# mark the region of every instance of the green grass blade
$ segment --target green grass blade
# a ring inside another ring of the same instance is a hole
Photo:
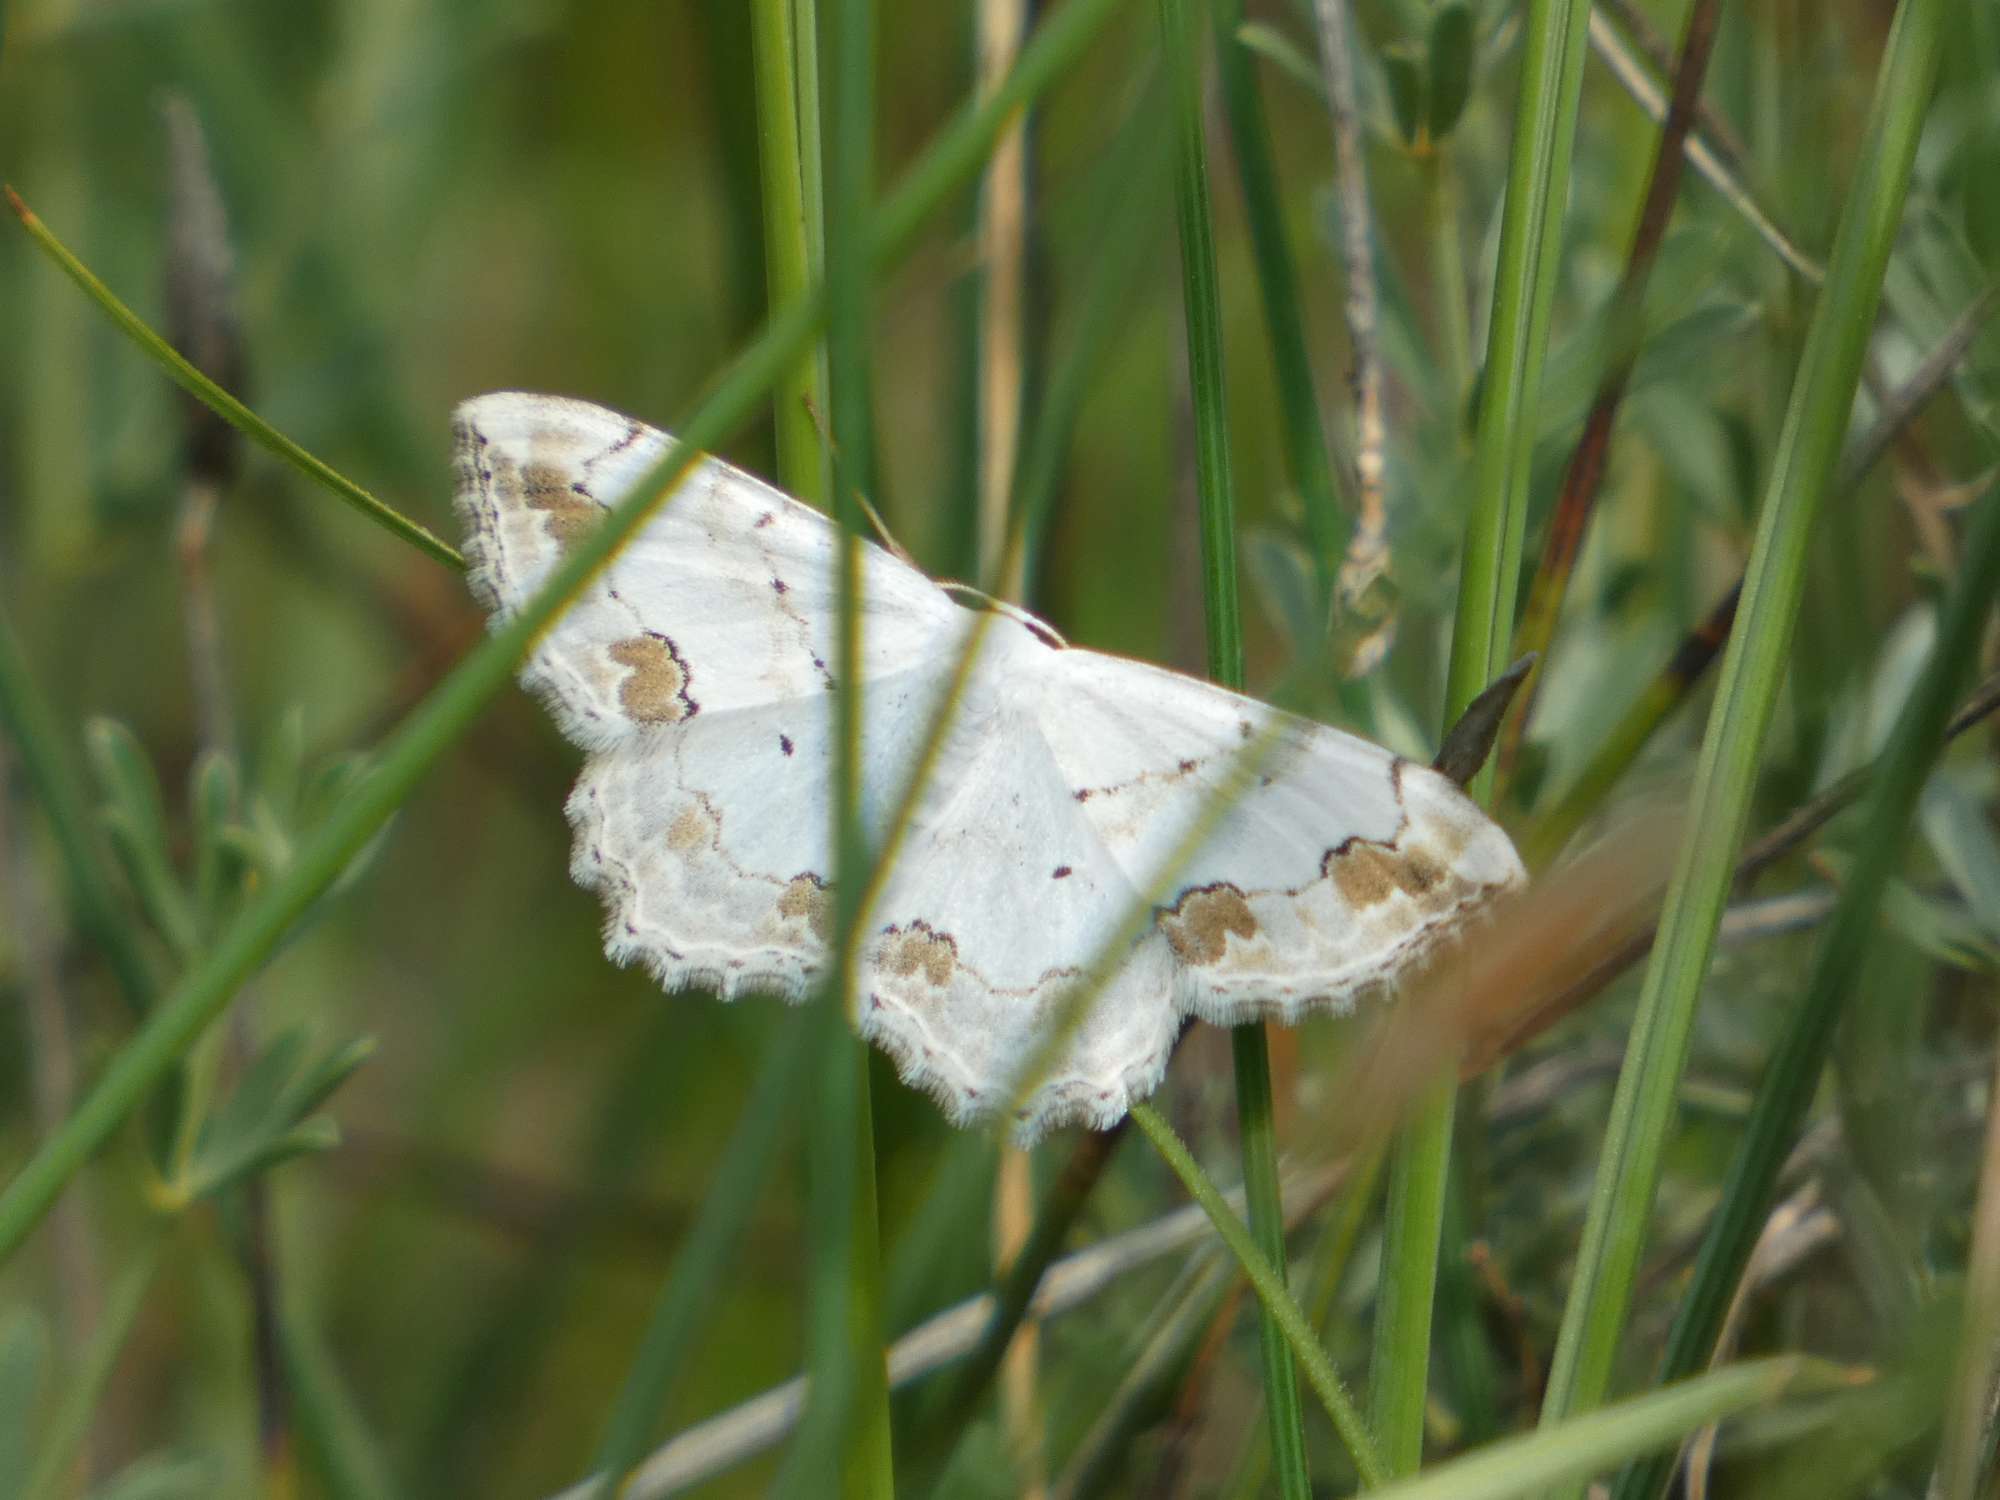
[[[326,488],[374,522],[433,559],[462,572],[466,564],[460,553],[419,523],[403,515],[299,446],[209,379],[123,303],[50,232],[9,187],[5,198],[31,237],[68,277],[145,353],[192,396],[254,442]]]
[[[82,1103],[0,1193],[0,1262],[19,1248],[65,1185],[213,1020],[295,923],[387,821],[438,757],[467,731],[474,717],[509,681],[519,660],[571,599],[635,532],[702,449],[714,447],[749,416],[804,348],[818,324],[818,305],[793,304],[777,311],[764,332],[736,359],[680,429],[677,446],[557,567],[544,587],[506,626],[486,639],[407,717],[369,772],[302,845],[286,875],[262,888],[201,963],[170,991],[143,1027],[116,1052]],[[1114,10],[1119,0],[1073,0],[1029,42],[1008,83],[952,121],[882,208],[872,245],[878,264],[906,253],[927,212],[939,206],[976,168],[1012,111],[1062,74]]]
[[[916,1468],[936,1465],[958,1441],[1001,1364],[1047,1270],[1059,1252],[1124,1135],[1123,1123],[1109,1131],[1085,1133],[1078,1141],[1067,1163],[1043,1196],[1026,1239],[994,1289],[994,1308],[976,1346],[970,1351],[948,1386],[928,1404],[914,1434]]]
[[[1980,636],[2000,590],[2000,494],[1989,494],[1976,520],[1924,674],[1897,719],[1870,792],[1861,838],[1842,885],[1838,907],[1815,957],[1802,997],[1772,1055],[1668,1339],[1660,1379],[1680,1379],[1706,1364],[1752,1250],[1774,1203],[1778,1173],[1794,1145],[1827,1061],[1838,1020],[1852,997],[1877,931],[1877,913],[1884,890],[1897,869],[1922,787],[1943,748],[1953,707],[1978,657]],[[1622,1476],[1615,1494],[1624,1500],[1661,1493],[1672,1472],[1672,1456],[1662,1455]]]
[[[1175,135],[1175,184],[1191,395],[1195,419],[1195,453],[1209,675],[1220,684],[1241,689],[1244,665],[1220,307],[1202,115],[1201,72],[1195,32],[1182,0],[1158,0]],[[1232,1028],[1237,1113],[1250,1223],[1261,1250],[1283,1282],[1284,1218],[1279,1186],[1268,1045],[1261,1022]],[[1268,1421],[1281,1491],[1287,1500],[1306,1500],[1310,1492],[1303,1437],[1303,1415],[1293,1363],[1281,1329],[1267,1310],[1259,1318]]]
[[[377,1434],[369,1428],[361,1406],[315,1328],[295,1314],[280,1318],[285,1376],[296,1405],[296,1424],[304,1453],[330,1500],[394,1500],[399,1493],[391,1478],[389,1465]]]
[[[1221,101],[1232,141],[1275,374],[1287,472],[1302,501],[1323,603],[1329,597],[1336,561],[1342,554],[1345,524],[1320,415],[1305,334],[1307,323],[1300,300],[1296,268],[1285,227],[1271,136],[1256,81],[1252,48],[1242,40],[1243,0],[1214,0],[1213,11]]]
[[[808,212],[808,175],[818,177],[817,153],[803,149],[800,62],[816,70],[816,48],[801,50],[792,0],[755,0],[750,6],[762,196],[764,256],[769,305],[779,308],[809,293],[822,272],[821,228],[816,210]],[[787,371],[774,392],[777,479],[782,489],[823,509],[828,499],[827,453],[812,416],[827,409],[823,355],[815,350]]]
[[[1475,450],[1472,509],[1467,522],[1446,690],[1445,723],[1452,723],[1505,664],[1513,628],[1526,514],[1527,488],[1569,175],[1588,10],[1585,0],[1534,0],[1525,19],[1525,49]],[[1435,1290],[1455,1111],[1455,1088],[1446,1078],[1434,1084],[1396,1143],[1392,1161],[1371,1381],[1371,1411],[1393,1473],[1408,1473],[1421,1463]],[[1475,796],[1489,795],[1491,767],[1473,781]]]
[[[785,1128],[814,1037],[812,1027],[788,1024],[768,1054],[729,1145],[715,1171],[697,1221],[682,1244],[618,1400],[597,1456],[598,1495],[610,1495],[648,1451],[653,1426],[712,1303],[712,1289],[725,1281],[730,1260],[745,1233]]]
[[[789,1469],[789,1492],[823,1494],[837,1471],[840,1494],[858,1500],[894,1494],[870,1092],[866,1048],[847,1024],[855,1009],[854,975],[870,852],[859,814],[863,755],[860,533],[865,524],[862,497],[872,486],[872,426],[868,348],[874,87],[872,7],[868,0],[835,0],[830,9],[831,107],[826,117],[825,218],[826,355],[832,444],[832,512],[840,528],[834,562],[838,603],[833,817],[835,965],[810,1026],[819,1039],[806,1154],[812,1224],[807,1327],[808,1399]],[[795,11],[801,78],[810,75],[816,27],[810,2]],[[816,163],[801,161],[802,181],[813,182]]]
[[[1372,1434],[1302,1312],[1287,1289],[1279,1268],[1268,1258],[1244,1222],[1238,1218],[1170,1126],[1149,1103],[1135,1103],[1130,1116],[1210,1218],[1299,1363],[1347,1449],[1364,1487],[1375,1489],[1386,1482],[1389,1476]]]
[[[1542,1412],[1545,1426],[1600,1403],[1609,1384],[1648,1224],[1697,1002],[1745,825],[1764,741],[1785,671],[1818,503],[1832,481],[1938,61],[1949,0],[1905,0],[1890,38],[1857,176],[1844,206],[1827,281],[1812,321],[1759,520],[1736,624],[1727,648],[1689,806],[1688,833],[1676,864],[1617,1089]]]
[[[1442,1463],[1378,1491],[1382,1500],[1515,1500],[1548,1495],[1554,1486],[1577,1483],[1644,1451],[1674,1443],[1697,1429],[1753,1407],[1771,1404],[1789,1396],[1819,1394],[1846,1386],[1844,1375],[1809,1360],[1788,1357],[1736,1365],[1552,1427],[1499,1442],[1468,1455]]]

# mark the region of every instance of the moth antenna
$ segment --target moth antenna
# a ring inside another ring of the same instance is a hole
[[[899,543],[867,495],[857,487],[855,498],[883,547],[899,561],[918,572],[924,571],[911,554]],[[836,446],[822,416],[810,396],[804,396],[801,400],[820,437],[823,446],[830,457],[836,452]]]
[[[1023,608],[997,597],[974,585],[951,579],[935,580],[938,587],[948,594],[969,603],[974,607],[999,613],[1017,621],[1050,645],[1060,649],[1068,649],[1068,640],[1046,622]]]

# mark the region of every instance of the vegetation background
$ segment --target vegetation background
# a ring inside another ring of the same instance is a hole
[[[658,1408],[640,1414],[661,1440],[796,1374],[808,1359],[811,1214],[798,1112],[788,1096],[770,1169],[725,1176],[768,1056],[807,1022],[777,1004],[664,997],[604,961],[559,807],[578,761],[517,691],[456,737],[390,824],[237,998],[225,1038],[184,1050],[184,1065],[0,1271],[0,1488],[26,1494],[550,1495],[588,1473],[675,1257],[729,1188],[748,1221],[700,1283],[704,1323]],[[1427,760],[1461,694],[1446,687],[1468,522],[1484,479],[1495,308],[1536,304],[1508,264],[1501,215],[1531,41],[1563,6],[1368,0],[1351,7],[1378,311],[1358,353],[1343,305],[1347,264],[1318,14],[1307,4],[1192,1],[1205,107],[1177,113],[1162,53],[1180,5],[1122,5],[1029,111],[1018,389],[1023,449],[1055,465],[1021,592],[1075,643],[1206,671],[1198,413],[1226,415],[1249,682]],[[1928,662],[1956,702],[1993,642],[1940,635],[1940,600],[1976,590],[1998,347],[1982,325],[2000,239],[2000,17],[1991,7],[1904,0],[1951,16],[1876,320],[1872,290],[1820,291],[1843,209],[1889,149],[1869,134],[1894,46],[1886,0],[1753,0],[1718,16],[1699,136],[1728,192],[1691,170],[1674,198],[1640,317],[1618,296],[1661,132],[1605,65],[1665,37],[1667,59],[1690,8],[1677,0],[1602,6],[1585,66],[1543,324],[1547,367],[1519,416],[1527,571],[1570,578],[1525,745],[1503,752],[1502,817],[1545,867],[1562,841],[1548,831],[1650,787],[1700,827],[1712,686],[1666,670],[1753,555],[1815,311],[1870,330],[1864,390],[1815,420],[1836,446],[1886,414],[1902,419],[1855,482],[1809,485],[1797,627],[1756,634],[1775,676],[1736,779],[1752,834],[1879,754]],[[0,33],[0,167],[42,222],[150,323],[209,183],[225,216],[240,364],[211,370],[280,432],[454,541],[447,418],[469,394],[519,387],[586,397],[665,424],[692,409],[767,314],[753,8],[733,0],[13,0]],[[127,1000],[197,970],[219,947],[240,888],[268,888],[375,750],[480,637],[483,622],[456,575],[256,448],[190,466],[189,408],[25,233],[0,233],[0,1162],[11,1175],[130,1041]],[[1978,1197],[2000,955],[1995,738],[1976,726],[1916,797],[1908,851],[1884,861],[1851,814],[1772,865],[1709,970],[1685,1061],[1638,1060],[1677,1106],[1613,1393],[1643,1392],[1761,1087],[1816,979],[1834,896],[1872,858],[1890,881],[1837,976],[1857,995],[1736,1335],[1744,1353],[1799,1352],[1867,1369],[1860,1406],[1757,1398],[1759,1415],[1725,1429],[1708,1494],[1924,1494],[1941,1451],[1978,1451],[1987,1365],[1950,1332],[1982,1308]],[[1463,1098],[1416,1427],[1384,1405],[1386,1350],[1370,1333],[1382,1259],[1380,1188],[1313,1210],[1291,1242],[1333,1365],[1436,1460],[1534,1426],[1569,1301],[1640,971],[1517,1052]],[[1048,1327],[1014,1413],[1047,1437],[1024,1455],[990,1395],[949,1433],[946,1493],[1259,1494],[1267,1456],[1255,1302],[1189,1247],[1134,1268]],[[938,576],[976,577],[982,464],[1006,446],[981,390],[993,374],[991,206],[943,195],[913,251],[878,285],[868,346],[874,458],[866,486],[897,538]],[[882,1265],[857,1270],[892,1336],[994,1279],[995,1139],[952,1131],[877,1060],[871,1092]],[[877,6],[871,143],[890,185],[974,96],[982,8]],[[1167,150],[1175,127],[1205,123],[1221,370],[1188,362],[1189,286]],[[1198,1026],[1158,1103],[1218,1182],[1240,1181],[1228,1046]],[[1335,601],[1325,589],[1363,507],[1351,374],[1382,370],[1383,499],[1394,587]],[[1278,1146],[1319,1159],[1352,1027],[1273,1034]],[[1250,78],[1267,122],[1279,225],[1296,270],[1275,325],[1217,64]],[[1642,349],[1572,575],[1550,523],[1585,413],[1629,336]],[[1102,1241],[1184,1198],[1164,1161],[1135,1139],[1110,1158],[1063,1245]],[[1595,906],[1620,913],[1665,881],[1680,834],[1640,843]],[[898,1396],[905,1488],[937,1479],[936,1408]],[[1346,1493],[1358,1471],[1309,1399],[1304,1464],[1321,1493]],[[779,1480],[783,1450],[729,1469],[708,1493],[760,1494]],[[1553,1493],[1521,1456],[1453,1493]],[[722,450],[775,472],[768,403]],[[1590,779],[1636,700],[1658,709],[1610,776]],[[93,810],[83,867],[50,782]],[[1317,416],[1335,482],[1316,481],[1295,414]],[[1273,326],[1302,339],[1312,384],[1273,364]],[[1046,1190],[1078,1145],[1059,1135],[1031,1165]],[[1371,640],[1394,644],[1355,682],[1339,673]]]

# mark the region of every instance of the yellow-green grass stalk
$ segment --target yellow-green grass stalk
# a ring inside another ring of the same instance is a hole
[[[1473,464],[1472,508],[1468,517],[1445,695],[1445,722],[1450,725],[1506,664],[1513,629],[1526,515],[1527,485],[1557,272],[1589,7],[1585,0],[1533,0],[1524,19],[1524,53]],[[1446,1075],[1433,1085],[1393,1147],[1370,1388],[1371,1415],[1392,1473],[1409,1473],[1421,1464],[1434,1302],[1455,1112],[1455,1083]],[[1490,794],[1491,768],[1475,778],[1469,790],[1482,799]]]
[[[1208,673],[1215,682],[1240,691],[1244,682],[1244,653],[1236,555],[1235,510],[1229,450],[1220,304],[1203,125],[1200,53],[1184,0],[1158,0],[1175,144],[1174,175],[1194,437]],[[1283,1283],[1285,1230],[1279,1180],[1268,1044],[1262,1022],[1232,1027],[1237,1114],[1249,1221],[1257,1244]],[[1286,1500],[1308,1500],[1310,1493],[1301,1407],[1293,1361],[1282,1330],[1267,1305],[1259,1317],[1266,1410],[1280,1491]]]
[[[1879,902],[1899,863],[1920,792],[1945,743],[1951,711],[1978,658],[1980,638],[2000,594],[2000,494],[1989,494],[1981,506],[1924,672],[1896,720],[1868,794],[1863,829],[1835,911],[1796,1007],[1768,1063],[1666,1345],[1659,1379],[1669,1382],[1695,1372],[1707,1363],[1751,1253],[1773,1206],[1779,1171],[1793,1148],[1830,1053],[1837,1023],[1854,996],[1869,947],[1877,935]],[[1620,1477],[1618,1500],[1636,1500],[1661,1493],[1672,1473],[1671,1456],[1658,1456]]]
[[[1545,1427],[1602,1403],[1621,1342],[1687,1052],[1693,1017],[1733,874],[1765,740],[1784,676],[1820,499],[1831,486],[1942,46],[1950,0],[1905,0],[1892,30],[1856,175],[1845,204],[1825,286],[1814,313],[1763,502],[1737,619],[1724,659],[1690,801],[1684,841],[1673,872],[1613,1103],[1541,1415]]]
[[[869,219],[872,198],[873,20],[870,0],[836,0],[829,6],[831,87],[824,127],[824,283],[826,290],[827,414],[831,428],[831,510],[839,528],[835,551],[836,616],[832,837],[835,851],[833,961],[826,994],[816,1002],[812,1028],[819,1037],[806,1143],[812,1237],[808,1263],[807,1404],[782,1489],[797,1494],[828,1494],[830,1476],[838,1473],[838,1493],[852,1500],[880,1500],[895,1493],[883,1322],[871,1100],[866,1049],[848,1023],[855,1006],[855,953],[870,855],[859,812],[862,759],[861,531],[872,449],[868,340],[870,294]],[[801,79],[816,74],[817,5],[807,0],[795,10],[794,56]],[[780,237],[797,233],[807,265],[813,258],[814,227],[804,220],[797,226],[771,226]],[[813,181],[821,167],[799,154],[796,168],[803,184]],[[780,410],[781,452],[788,452],[781,427],[810,415]]]

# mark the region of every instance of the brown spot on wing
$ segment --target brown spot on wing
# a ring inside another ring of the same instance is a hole
[[[1213,964],[1224,956],[1229,935],[1246,940],[1255,936],[1259,927],[1243,892],[1232,884],[1221,883],[1186,892],[1161,919],[1161,927],[1174,953],[1184,962],[1198,966]]]
[[[543,514],[546,532],[563,550],[596,525],[604,510],[582,487],[572,485],[561,468],[536,460],[517,467],[512,460],[496,454],[494,458],[494,488],[505,498],[517,498],[527,508]]]
[[[608,651],[616,663],[631,669],[618,688],[619,701],[629,717],[640,724],[674,724],[691,717],[700,709],[688,692],[689,676],[686,666],[672,640],[652,632],[615,642]]]
[[[921,971],[924,981],[934,988],[944,988],[950,981],[957,965],[956,943],[949,935],[936,932],[922,921],[916,921],[906,930],[890,929],[880,955],[881,964],[892,975],[906,979]]]
[[[1446,909],[1457,902],[1463,882],[1426,848],[1414,847],[1406,850],[1357,839],[1329,853],[1325,862],[1338,891],[1351,907],[1361,909],[1381,903],[1400,891],[1424,909]]]
[[[697,804],[689,804],[678,813],[668,828],[666,836],[668,847],[674,851],[684,853],[712,842],[715,825],[713,815]]]
[[[778,908],[780,915],[789,919],[805,921],[815,938],[823,942],[827,940],[831,923],[829,888],[816,874],[805,872],[789,881],[780,894]]]

